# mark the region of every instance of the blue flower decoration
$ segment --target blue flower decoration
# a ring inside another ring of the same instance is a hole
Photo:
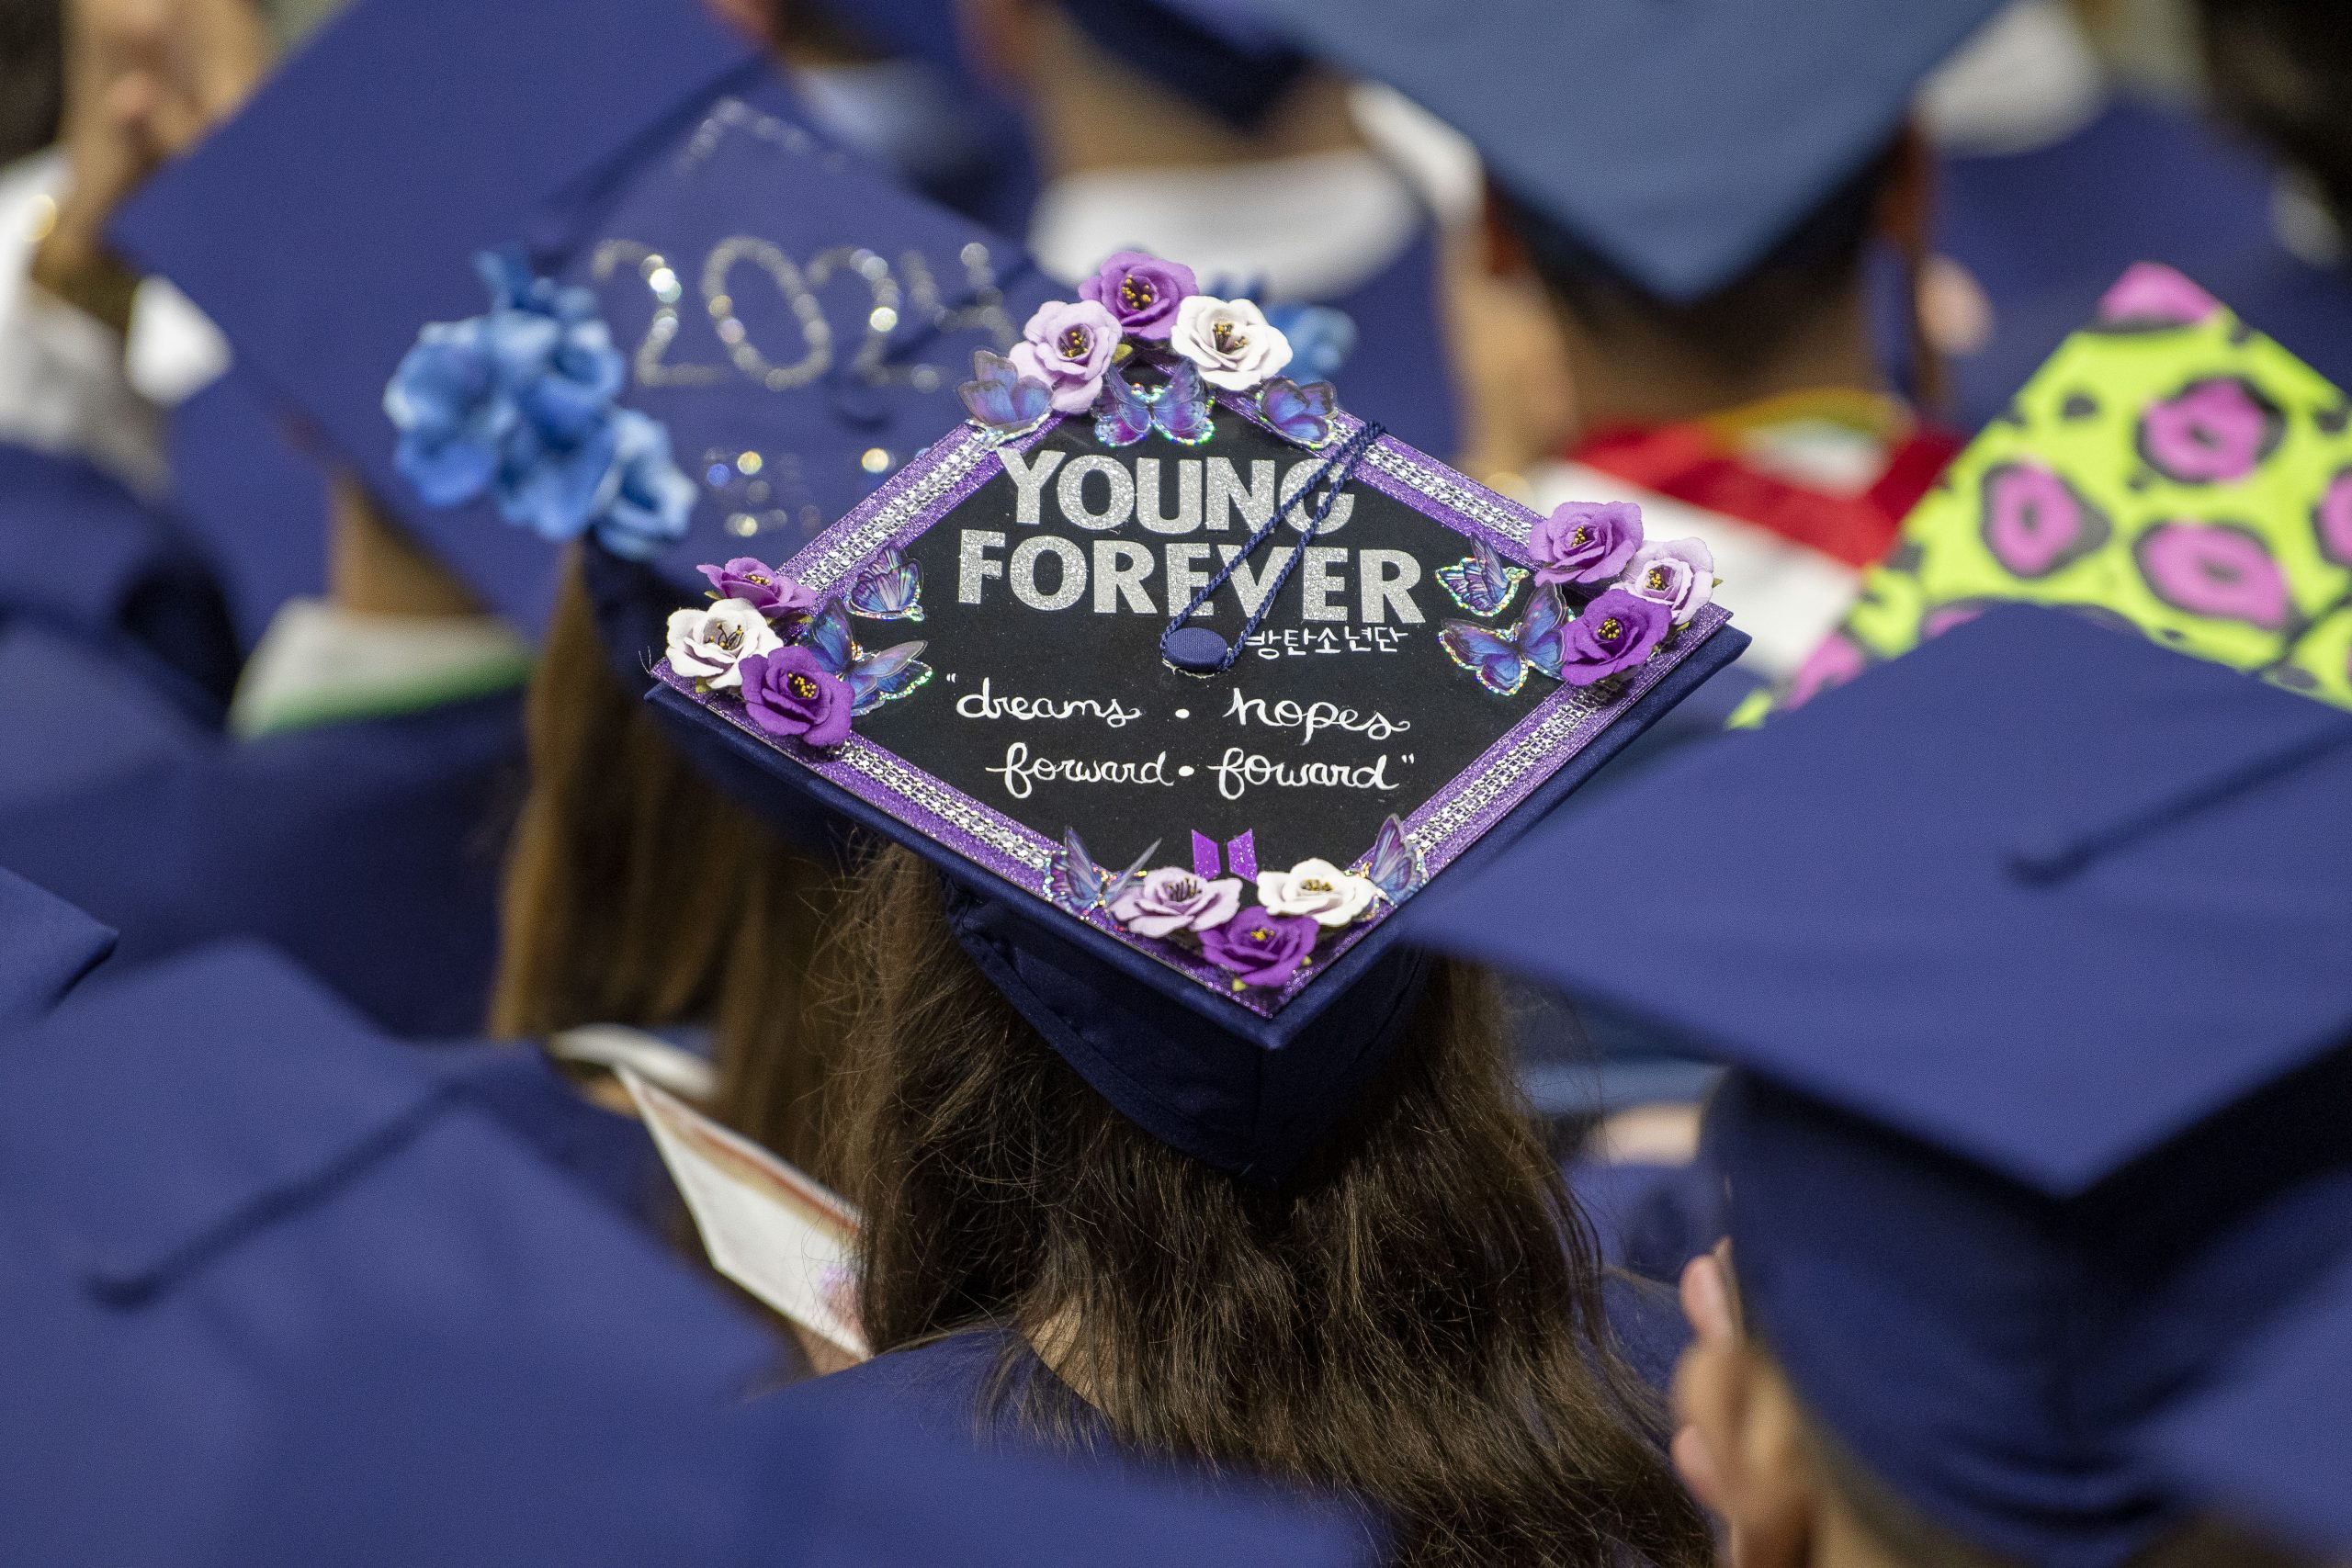
[[[684,535],[697,494],[696,485],[674,465],[669,434],[662,424],[639,412],[617,410],[611,423],[616,441],[612,491],[597,527],[599,541],[614,554],[631,559],[648,559]]]
[[[387,387],[383,405],[400,434],[395,464],[428,505],[456,507],[490,493],[503,519],[554,541],[592,530],[616,553],[643,559],[684,533],[696,491],[672,462],[667,431],[647,416],[616,406],[626,381],[626,363],[596,310],[593,293],[535,276],[518,250],[484,254],[476,263],[492,299],[482,317],[426,326]]]
[[[1267,320],[1287,337],[1294,354],[1283,373],[1301,385],[1332,378],[1351,354],[1359,338],[1357,325],[1346,312],[1320,305],[1287,304],[1268,308]]]

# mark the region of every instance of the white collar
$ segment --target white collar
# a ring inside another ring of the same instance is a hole
[[[1105,257],[1123,249],[1140,249],[1192,266],[1205,288],[1214,279],[1263,280],[1261,299],[1317,300],[1340,297],[1381,272],[1407,247],[1424,222],[1424,209],[1405,180],[1375,154],[1358,149],[1224,166],[1105,170],[1066,176],[1049,184],[1037,202],[1028,238],[1031,252],[1046,273],[1071,284],[1092,274]]]

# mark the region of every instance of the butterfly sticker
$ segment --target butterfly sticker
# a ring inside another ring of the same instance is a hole
[[[1145,865],[1159,850],[1160,841],[1155,840],[1125,871],[1114,875],[1091,858],[1074,829],[1067,829],[1063,847],[1054,852],[1045,881],[1045,890],[1057,906],[1080,916],[1114,902],[1142,878]]]
[[[999,442],[1023,434],[1042,425],[1052,413],[1051,389],[1044,381],[1022,377],[1011,360],[984,348],[974,354],[974,379],[959,385],[958,395],[971,418]]]
[[[909,695],[930,680],[933,670],[917,658],[927,645],[922,641],[907,642],[869,655],[857,646],[842,600],[829,600],[814,615],[800,643],[831,672],[842,678],[851,689],[853,716],[864,716],[888,702]]]
[[[1290,441],[1313,450],[1331,441],[1338,407],[1335,388],[1328,381],[1318,381],[1302,386],[1287,378],[1280,378],[1268,381],[1259,394],[1259,412],[1277,432]]]
[[[1155,426],[1179,444],[1198,445],[1212,436],[1215,406],[1195,366],[1185,360],[1170,370],[1166,386],[1148,390],[1139,389],[1115,371],[1105,376],[1094,411],[1096,435],[1106,446],[1122,447],[1142,440]]]
[[[1388,903],[1396,904],[1427,879],[1423,862],[1396,816],[1391,815],[1384,821],[1370,854],[1350,871],[1370,881]]]
[[[873,619],[923,619],[920,599],[921,570],[895,547],[885,547],[854,576],[845,594],[846,608],[854,615]]]
[[[1484,540],[1475,542],[1473,554],[1435,572],[1440,583],[1460,607],[1480,617],[1494,616],[1508,606],[1529,572],[1524,569],[1508,562]]]
[[[1461,621],[1445,622],[1439,632],[1439,643],[1457,666],[1474,674],[1486,689],[1500,696],[1516,694],[1531,669],[1559,680],[1565,653],[1565,634],[1572,620],[1555,588],[1546,584],[1530,597],[1524,620],[1503,632]]]

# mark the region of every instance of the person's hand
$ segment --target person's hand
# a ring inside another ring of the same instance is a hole
[[[1680,1279],[1680,1302],[1695,1336],[1695,1350],[1736,1344],[1742,1335],[1736,1303],[1729,1286],[1729,1241],[1719,1242],[1713,1250],[1690,1260]],[[1725,1512],[1721,1470],[1690,1416],[1684,1380],[1677,1376],[1674,1396],[1675,1432],[1670,1455],[1686,1486],[1702,1505],[1720,1517]]]
[[[113,212],[158,166],[182,152],[241,105],[266,71],[275,48],[271,35],[252,0],[67,0],[62,141],[72,183],[33,260],[33,276],[51,291],[119,327],[127,324],[132,278],[107,252],[103,231]]]

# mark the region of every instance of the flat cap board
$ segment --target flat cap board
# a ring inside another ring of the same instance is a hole
[[[1499,649],[1519,632],[1538,591],[1520,582],[1484,616],[1473,615],[1440,579],[1473,565],[1479,546],[1521,563],[1536,515],[1386,435],[1369,447],[1257,631],[1227,672],[1201,677],[1172,669],[1160,651],[1171,617],[1272,516],[1286,486],[1306,486],[1363,424],[1337,413],[1328,441],[1312,450],[1276,433],[1249,399],[1220,393],[1206,440],[1181,445],[1161,430],[1114,446],[1081,414],[1001,444],[974,425],[959,426],[784,567],[823,601],[842,596],[858,648],[880,652],[915,639],[933,676],[858,717],[851,739],[831,751],[762,736],[733,693],[704,693],[665,664],[658,673],[674,689],[949,852],[1080,919],[1272,1019],[1416,889],[1454,860],[1683,662],[1728,618],[1711,605],[1634,669],[1581,689],[1526,669],[1516,682],[1464,666],[1440,643],[1446,622],[1468,625]],[[1091,882],[1139,863],[1250,879],[1314,857],[1371,876],[1385,897],[1286,984],[1247,990],[1190,949],[1131,933],[1084,894]],[[1248,557],[1192,623],[1234,639],[1300,541],[1303,516]],[[858,609],[913,603],[895,622]]]

